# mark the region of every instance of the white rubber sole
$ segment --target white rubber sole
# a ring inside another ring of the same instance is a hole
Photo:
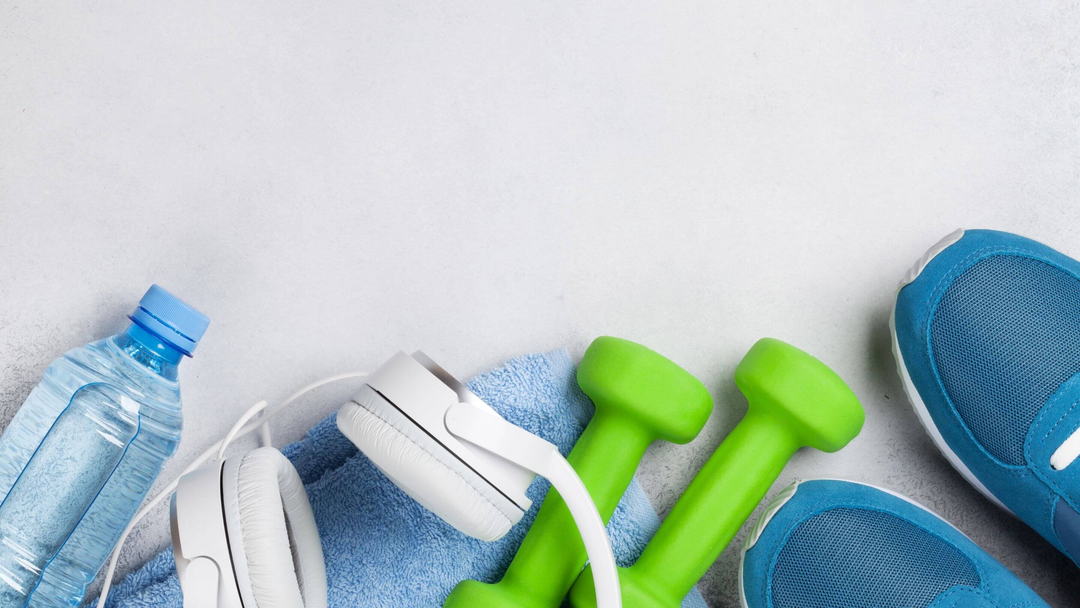
[[[966,538],[971,539],[955,526],[927,507],[911,499],[892,490],[871,484],[843,479],[824,477],[797,482],[786,488],[767,506],[765,511],[754,526],[741,549],[739,569],[739,595],[741,608],[749,608],[745,593],[744,577],[746,554],[756,543],[777,512],[793,498],[797,492],[799,486],[810,481],[837,481],[872,488],[899,499],[918,508],[944,522]]]

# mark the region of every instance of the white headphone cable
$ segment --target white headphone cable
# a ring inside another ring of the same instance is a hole
[[[235,438],[244,425],[255,416],[268,408],[268,401],[263,400],[257,403],[250,408],[239,418],[220,443],[221,444],[216,456],[216,460],[221,460],[228,446]],[[260,431],[265,431],[268,426],[268,420],[264,421],[260,420],[263,424],[259,427]]]
[[[349,372],[325,378],[310,384],[297,391],[280,403],[268,409],[266,401],[260,401],[246,411],[234,425],[224,439],[212,445],[186,467],[184,471],[148,502],[135,516],[125,529],[112,553],[109,565],[96,608],[104,608],[122,547],[136,524],[142,519],[163,500],[174,492],[181,478],[201,466],[215,455],[219,460],[231,442],[247,435],[256,430],[260,430],[264,446],[269,444],[269,420],[293,402],[310,391],[331,383],[348,379],[368,377],[366,372]],[[251,418],[263,411],[262,417],[250,422]]]

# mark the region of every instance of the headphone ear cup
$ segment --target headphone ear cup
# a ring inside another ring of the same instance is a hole
[[[486,541],[501,539],[521,517],[522,512],[485,481],[424,434],[422,430],[406,419],[394,424],[376,413],[377,404],[367,402],[382,398],[367,386],[355,398],[340,409],[337,416],[337,426],[393,483],[423,506],[466,535]],[[443,451],[442,458],[436,453],[438,449]],[[501,498],[502,508],[497,503]]]
[[[276,449],[265,447],[253,451],[244,456],[236,472],[236,496],[245,556],[252,595],[258,608],[327,608],[327,587],[324,557],[314,516],[303,485],[292,463]]]

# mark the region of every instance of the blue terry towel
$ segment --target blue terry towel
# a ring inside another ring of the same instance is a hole
[[[338,430],[332,414],[311,429],[304,438],[282,450],[296,466],[308,490],[327,561],[330,608],[430,608],[440,606],[454,586],[464,578],[493,582],[502,576],[533,520],[550,484],[538,477],[528,492],[535,506],[501,541],[487,543],[466,537],[409,498],[381,474]],[[467,386],[510,421],[558,445],[566,455],[592,416],[593,405],[577,386],[573,364],[565,349],[544,354],[523,356],[470,381]],[[182,608],[182,598],[170,548],[124,579],[110,594],[108,608]],[[628,566],[634,562],[659,525],[658,517],[636,479],[626,492],[608,528],[619,565]],[[696,588],[683,602],[683,608],[707,607]]]

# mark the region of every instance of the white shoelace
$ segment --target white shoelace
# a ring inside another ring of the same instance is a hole
[[[1080,456],[1080,429],[1077,429],[1054,453],[1051,458],[1051,465],[1054,470],[1063,470],[1075,462]]]

